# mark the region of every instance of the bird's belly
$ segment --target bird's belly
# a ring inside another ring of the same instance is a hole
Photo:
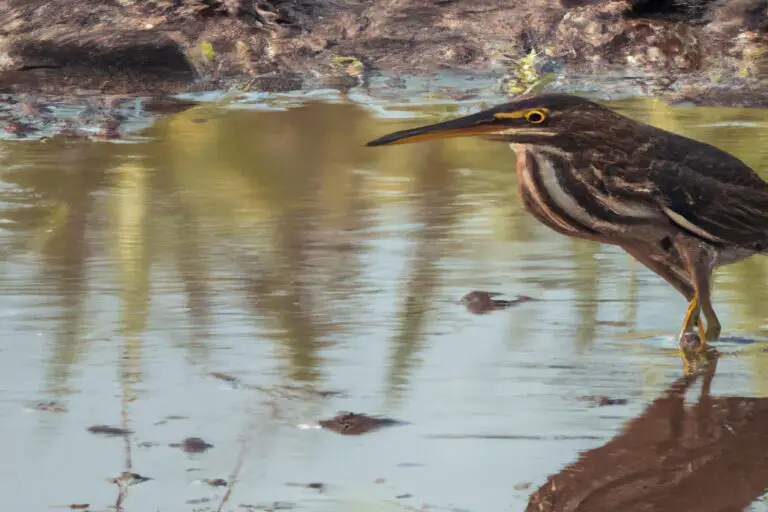
[[[625,241],[643,239],[660,239],[667,235],[666,223],[659,213],[642,205],[618,201],[604,194],[600,197],[597,192],[592,198],[592,204],[599,200],[602,210],[611,212],[610,218],[605,218],[585,201],[565,186],[551,160],[545,155],[537,154],[520,145],[512,145],[518,157],[517,167],[518,189],[527,211],[547,226],[563,234],[609,243],[620,244]]]

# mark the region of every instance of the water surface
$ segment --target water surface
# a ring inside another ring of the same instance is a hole
[[[199,482],[239,474],[223,510],[292,508],[317,511],[368,510],[524,510],[533,492],[587,450],[604,446],[631,420],[643,417],[683,373],[673,339],[686,307],[677,293],[618,249],[564,238],[527,217],[516,195],[513,153],[503,144],[467,139],[375,149],[363,145],[382,134],[432,120],[452,109],[444,103],[407,107],[308,97],[279,109],[207,104],[158,120],[128,145],[69,138],[0,142],[0,210],[3,257],[0,305],[4,333],[0,349],[0,496],[7,509],[36,511],[82,503],[103,511],[115,506],[119,487],[107,481],[128,470],[153,479],[130,487],[120,506],[135,511],[217,510],[226,490]],[[724,326],[723,356],[711,384],[711,394],[738,408],[768,396],[768,285],[768,259],[755,258],[718,271],[714,300]],[[653,100],[623,100],[611,104],[630,116],[725,148],[768,176],[768,114],[762,111],[669,107]],[[342,410],[393,417],[407,424],[353,438],[307,427]],[[484,316],[473,315],[456,301],[473,289],[538,299]],[[751,489],[709,488],[757,501],[768,481],[746,468],[744,480],[754,476]],[[169,445],[192,435],[215,445],[205,453],[189,454]],[[86,430],[96,424],[132,429],[127,437],[101,437]],[[284,385],[345,392],[331,398],[285,390]],[[596,407],[583,396],[625,399],[627,404]],[[66,411],[37,411],[35,405],[53,400]],[[209,375],[217,371],[240,379],[237,386]],[[322,492],[289,483],[326,483]],[[701,452],[712,456],[716,442]]]

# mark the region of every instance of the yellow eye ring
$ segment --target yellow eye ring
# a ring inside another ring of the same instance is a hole
[[[545,113],[539,110],[532,110],[527,112],[526,112],[524,116],[526,120],[530,123],[535,124],[539,124],[545,121],[547,117]]]

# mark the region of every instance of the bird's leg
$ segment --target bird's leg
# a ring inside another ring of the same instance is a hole
[[[687,311],[680,336],[681,340],[686,332],[697,322],[701,344],[698,349],[699,353],[706,349],[707,342],[715,340],[719,337],[720,325],[711,303],[711,282],[714,259],[714,254],[701,242],[681,234],[675,239],[675,244],[692,278],[695,293]],[[707,329],[705,332],[700,321],[696,321],[702,310],[707,321]]]
[[[697,320],[696,322],[698,334],[700,339],[703,340],[710,340],[712,339],[708,338],[707,331],[705,331],[704,325],[700,317],[698,316],[697,315]]]
[[[689,275],[687,271],[679,265],[679,258],[675,257],[670,257],[668,252],[662,253],[652,251],[648,251],[647,247],[635,247],[631,245],[623,245],[622,248],[635,259],[661,277],[669,284],[685,297],[690,306],[696,294]],[[700,337],[704,331],[703,323],[697,309],[692,316],[693,321],[686,332],[692,330],[692,326],[695,322]]]
[[[692,331],[693,326],[696,325],[702,344],[705,344],[706,340],[704,327],[700,317],[701,307],[698,292],[694,292],[693,296],[689,303],[687,311],[683,321],[683,325],[679,337],[682,340],[685,334]]]
[[[699,313],[699,308],[690,307],[699,301],[689,273],[684,267],[677,253],[669,250],[650,250],[647,246],[637,247],[630,245],[623,245],[622,248],[635,259],[661,277],[681,294],[689,304],[689,313],[687,313],[685,330],[680,335],[680,342],[678,348],[679,355],[683,362],[685,375],[691,375],[696,369],[696,352],[690,350],[686,343],[682,343],[683,336],[692,329],[694,324],[696,325],[700,340],[704,340],[704,326]]]
[[[701,302],[699,298],[699,293],[695,292],[693,297],[689,304],[683,323],[679,338],[678,352],[683,362],[683,367],[685,375],[691,375],[697,371],[699,367],[698,362],[702,362],[705,368],[708,361],[707,356],[710,350],[707,345],[707,339],[705,330],[700,316],[701,306]],[[689,339],[693,327],[695,323],[698,333],[698,338]]]
[[[708,341],[713,341],[718,340],[721,332],[721,325],[711,302],[711,273],[709,278],[704,280],[703,281],[700,287],[700,301],[701,309],[707,321],[707,327],[705,335]]]

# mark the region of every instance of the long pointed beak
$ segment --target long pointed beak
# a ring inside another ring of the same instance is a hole
[[[487,110],[475,114],[439,123],[392,133],[367,143],[367,146],[377,146],[412,143],[431,140],[470,136],[483,135],[500,131],[501,127],[495,121],[492,110]]]

